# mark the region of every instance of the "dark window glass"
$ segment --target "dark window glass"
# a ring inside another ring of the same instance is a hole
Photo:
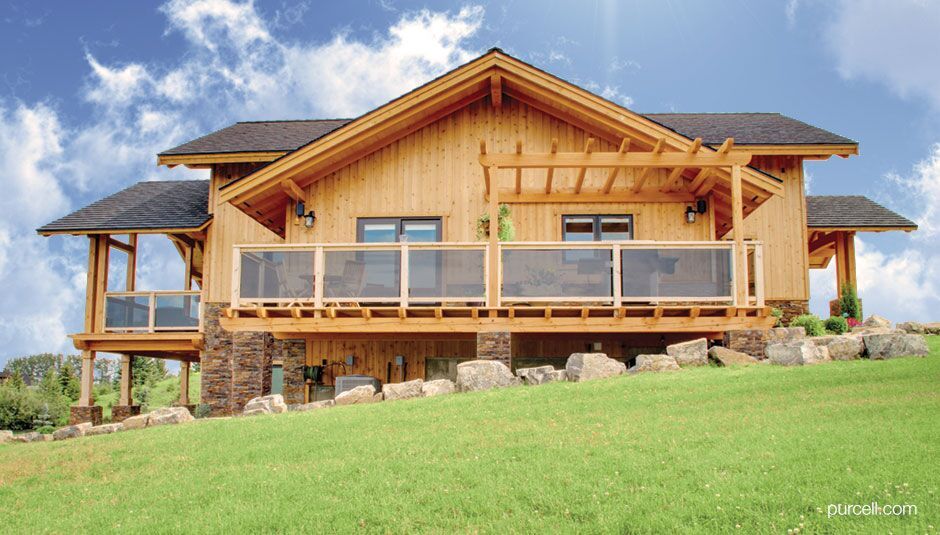
[[[391,243],[403,241],[414,242],[441,242],[441,218],[359,218],[357,222],[357,241],[363,243]]]
[[[562,220],[564,241],[621,241],[633,239],[633,215],[565,215]]]

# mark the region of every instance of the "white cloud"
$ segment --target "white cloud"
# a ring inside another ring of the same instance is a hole
[[[882,83],[901,97],[924,97],[936,108],[940,108],[940,69],[935,67],[940,53],[940,2],[917,0],[898,0],[887,2],[876,0],[841,0],[833,11],[834,18],[827,31],[830,46],[835,56],[839,72],[847,79],[859,78]]]
[[[933,241],[940,233],[940,142],[932,146],[927,157],[914,165],[913,172],[910,176],[902,176],[896,173],[889,173],[886,178],[891,182],[899,186],[899,190],[906,197],[907,205],[912,207],[918,212],[914,217],[919,226],[919,230],[915,235],[916,239]]]
[[[796,21],[796,17],[799,6],[799,0],[787,0],[785,7],[785,13],[788,23],[791,27],[795,25]]]

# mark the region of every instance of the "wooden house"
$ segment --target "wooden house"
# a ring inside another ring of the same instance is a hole
[[[857,155],[855,141],[776,113],[686,114],[638,114],[495,49],[358,118],[238,123],[158,154],[158,164],[211,170],[209,181],[143,182],[39,229],[39,233],[88,235],[89,249],[85,329],[72,337],[84,356],[82,401],[73,411],[75,420],[95,420],[90,376],[96,352],[122,353],[126,378],[134,355],[179,359],[185,381],[191,361],[202,363],[202,400],[216,413],[238,412],[248,399],[281,388],[289,404],[330,397],[338,377],[366,375],[383,382],[451,376],[459,361],[485,357],[517,365],[560,360],[577,351],[599,351],[623,360],[679,340],[704,336],[719,341],[730,332],[773,327],[772,306],[789,317],[806,311],[809,297],[808,271],[836,258],[840,281],[854,282],[853,236],[857,231],[913,230],[914,224],[878,206],[879,212],[840,209],[844,200],[829,197],[808,205],[804,192],[803,160]],[[144,232],[169,236],[187,268],[181,290],[135,291],[136,237]],[[116,249],[127,256],[127,279],[122,292],[108,289],[109,254]],[[118,418],[134,412],[129,381],[124,381]]]

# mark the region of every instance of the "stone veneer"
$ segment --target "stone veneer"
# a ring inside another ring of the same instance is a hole
[[[800,315],[807,314],[809,311],[809,305],[807,300],[765,300],[766,307],[767,306],[779,309],[784,313],[781,319],[784,326],[788,326],[790,322],[796,317]]]
[[[783,342],[805,338],[805,330],[801,327],[787,328],[735,330],[725,331],[722,345],[726,348],[745,353],[758,359],[765,358],[764,350],[768,343]]]
[[[300,404],[304,403],[305,382],[302,371],[306,361],[306,344],[304,340],[275,340],[275,354],[280,355],[283,373],[283,390],[282,394],[286,404]]]
[[[497,360],[511,367],[511,333],[507,331],[496,331],[492,332],[477,332],[476,356],[478,360]]]
[[[282,360],[293,362],[292,366],[296,369],[296,355],[301,354],[301,366],[303,365],[304,341],[277,341],[270,333],[256,332],[230,332],[223,330],[218,320],[225,303],[205,303],[204,308],[204,324],[205,347],[201,355],[201,402],[210,406],[212,415],[239,413],[250,399],[270,394],[271,388],[271,365],[275,355]],[[297,374],[291,373],[290,381],[294,382]],[[285,381],[288,381],[288,371],[285,367]]]
[[[126,406],[116,405],[112,407],[112,413],[111,422],[116,423],[121,422],[133,416],[139,415],[141,412],[141,406],[137,405],[130,405]]]
[[[90,422],[94,427],[102,424],[102,406],[92,406],[70,406],[70,412],[69,425],[73,425],[81,423]]]

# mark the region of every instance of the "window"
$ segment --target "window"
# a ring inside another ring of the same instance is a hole
[[[442,227],[440,218],[359,218],[357,222],[357,242],[365,243],[424,242],[441,242]]]
[[[565,215],[562,219],[562,235],[564,241],[621,241],[633,239],[633,215]]]

